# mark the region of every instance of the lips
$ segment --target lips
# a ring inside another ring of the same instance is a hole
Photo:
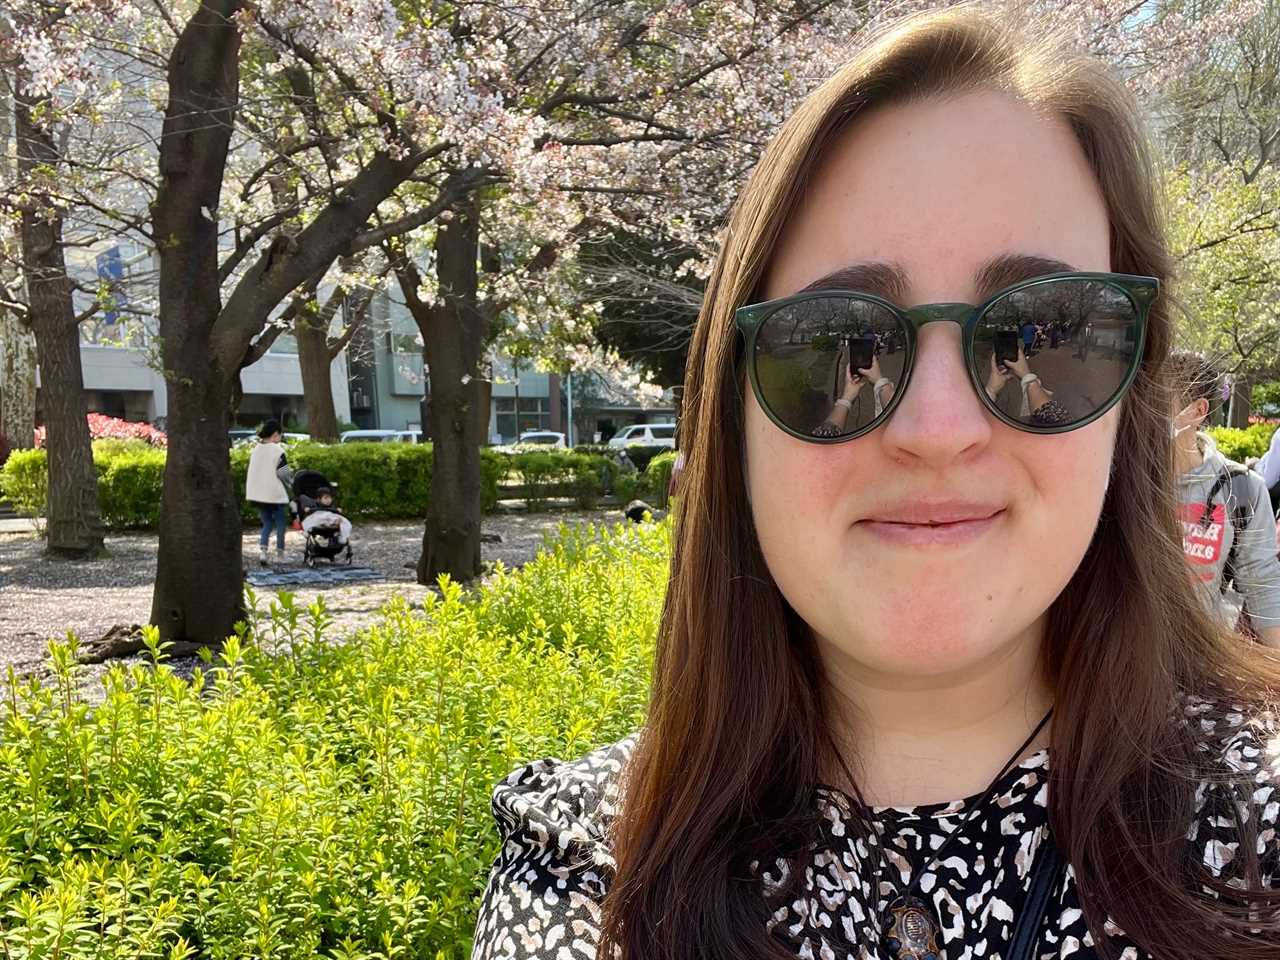
[[[970,501],[936,501],[919,500],[901,502],[878,510],[866,519],[871,522],[934,526],[991,519],[1005,508],[1002,504]]]
[[[914,501],[899,503],[876,511],[872,516],[860,521],[857,525],[883,542],[913,546],[958,545],[976,540],[1001,522],[1005,514],[1004,505],[966,501]]]

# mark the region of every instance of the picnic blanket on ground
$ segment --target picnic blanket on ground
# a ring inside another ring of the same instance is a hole
[[[319,565],[313,568],[307,568],[282,570],[272,569],[247,571],[245,580],[256,587],[319,586],[373,581],[383,579],[383,574],[368,567],[338,566]]]

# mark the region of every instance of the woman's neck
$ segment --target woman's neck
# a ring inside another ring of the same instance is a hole
[[[1179,475],[1187,473],[1204,463],[1204,455],[1198,435],[1193,434],[1189,441],[1178,440],[1175,450],[1175,468]]]
[[[845,705],[836,721],[836,740],[866,802],[871,805],[908,806],[961,799],[982,792],[1053,705],[1053,693],[1040,668],[1040,632],[1038,628],[1018,638],[983,663],[970,666],[962,675],[902,678],[877,676],[839,657],[824,654],[835,701]],[[838,766],[822,779],[848,791],[852,785]],[[1048,744],[1050,728],[1047,724],[1020,759]]]

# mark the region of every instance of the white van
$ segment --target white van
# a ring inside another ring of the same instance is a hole
[[[421,443],[421,431],[402,431],[379,429],[358,429],[343,432],[340,436],[340,443],[369,442],[379,443],[386,442]]]
[[[675,449],[675,423],[655,424],[637,424],[623,428],[609,440],[608,446],[614,448],[623,448],[634,444]]]

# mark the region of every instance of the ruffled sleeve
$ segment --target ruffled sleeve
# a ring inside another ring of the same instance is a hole
[[[476,925],[472,960],[524,960],[595,960],[602,905],[615,864],[607,839],[609,823],[616,814],[619,775],[634,746],[636,734],[573,761],[541,759],[513,771],[493,789],[492,808],[502,843],[484,891]]]

